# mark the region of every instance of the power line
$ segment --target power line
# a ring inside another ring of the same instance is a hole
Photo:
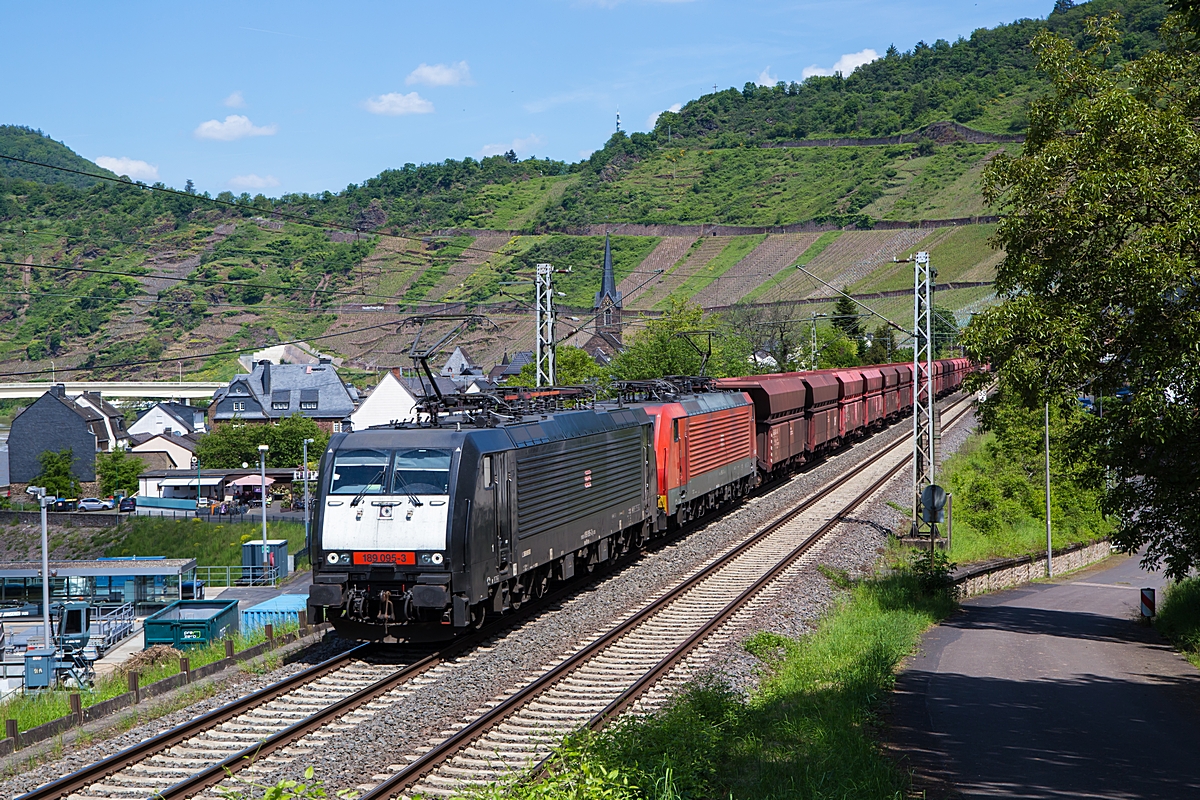
[[[185,356],[138,360],[99,365],[70,367],[60,367],[47,369],[0,373],[0,378],[18,377],[48,374],[54,372],[81,372],[189,361],[217,356],[233,355],[260,350],[266,347],[300,344],[375,330],[381,328],[398,326],[402,322],[390,321],[344,331],[273,343],[273,344],[198,353]]]

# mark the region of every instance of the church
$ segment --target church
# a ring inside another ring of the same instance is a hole
[[[574,335],[564,343],[583,349],[600,364],[608,364],[615,355],[623,349],[622,338],[622,294],[617,288],[609,237],[606,233],[601,286],[594,298],[592,318]]]

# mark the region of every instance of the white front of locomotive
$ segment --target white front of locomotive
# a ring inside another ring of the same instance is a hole
[[[320,541],[321,555],[327,567],[411,566],[437,569],[445,563],[450,513],[451,467],[454,451],[448,448],[424,447],[346,449],[335,452],[324,492]]]

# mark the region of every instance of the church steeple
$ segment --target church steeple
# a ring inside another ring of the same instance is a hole
[[[622,294],[617,290],[613,265],[609,235],[606,233],[602,281],[601,290],[595,295],[594,308],[598,310],[602,307],[607,297],[613,307],[620,309],[622,305]]]

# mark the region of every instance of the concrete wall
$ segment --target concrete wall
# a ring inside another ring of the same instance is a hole
[[[1044,553],[1040,555],[996,560],[958,569],[951,575],[962,599],[971,597],[1033,581],[1046,576],[1046,558]],[[1078,545],[1054,554],[1052,559],[1053,575],[1066,573],[1099,561],[1111,554],[1111,544],[1105,540],[1088,545]]]

